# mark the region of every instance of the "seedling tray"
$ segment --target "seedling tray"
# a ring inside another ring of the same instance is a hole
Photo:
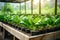
[[[22,27],[18,27],[17,25],[6,23],[8,22],[2,22],[10,26],[11,27],[12,27],[18,30],[19,32],[20,30],[31,35],[32,36],[43,34],[51,32],[59,31],[60,30],[60,26],[58,27],[57,27],[50,29],[41,30],[37,31],[33,31]]]
[[[36,35],[32,36],[32,35],[21,30],[17,30],[16,28],[4,23],[0,22],[0,26],[2,27],[10,33],[16,37],[21,40],[45,40],[49,39],[50,40],[54,40],[59,36],[60,38],[60,31],[56,31],[47,33]],[[40,32],[42,33],[41,30]],[[35,34],[35,33],[34,32],[34,34]]]

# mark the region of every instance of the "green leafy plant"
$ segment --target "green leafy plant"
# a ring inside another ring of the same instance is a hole
[[[10,15],[0,16],[0,19],[4,20],[5,22],[9,22],[11,24],[19,25],[20,26],[28,29],[33,30],[35,31],[48,29],[53,28],[56,26],[60,25],[60,15],[52,16],[46,16],[48,15],[44,16],[35,16],[35,18],[33,14],[33,16],[29,15],[12,15],[8,14]]]

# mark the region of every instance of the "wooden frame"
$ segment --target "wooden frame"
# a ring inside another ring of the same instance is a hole
[[[8,25],[1,22],[0,21],[0,26],[4,28],[6,30],[13,35],[15,35],[13,36],[21,40],[46,40],[51,39],[49,40],[54,40],[59,37],[60,37],[60,31],[52,32],[44,34],[34,36],[30,36],[21,31],[19,31],[13,28]]]
[[[33,0],[31,0],[31,14],[33,14]]]
[[[17,3],[26,2],[23,0],[0,0],[0,2],[13,2]],[[25,0],[28,1],[30,0]]]
[[[55,0],[55,15],[57,15],[57,0]]]
[[[41,16],[41,0],[39,0],[39,13]]]

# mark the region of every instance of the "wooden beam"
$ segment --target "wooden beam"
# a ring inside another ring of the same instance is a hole
[[[55,15],[57,15],[57,0],[55,0]]]
[[[26,1],[23,0],[0,0],[0,2],[14,2],[18,3],[19,1],[19,3],[24,2]],[[30,0],[25,0],[28,1]]]
[[[41,16],[41,0],[39,0],[39,13]]]
[[[31,14],[33,14],[33,0],[31,0]]]

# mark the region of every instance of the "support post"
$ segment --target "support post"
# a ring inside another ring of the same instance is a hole
[[[57,15],[57,0],[55,0],[55,15]]]

